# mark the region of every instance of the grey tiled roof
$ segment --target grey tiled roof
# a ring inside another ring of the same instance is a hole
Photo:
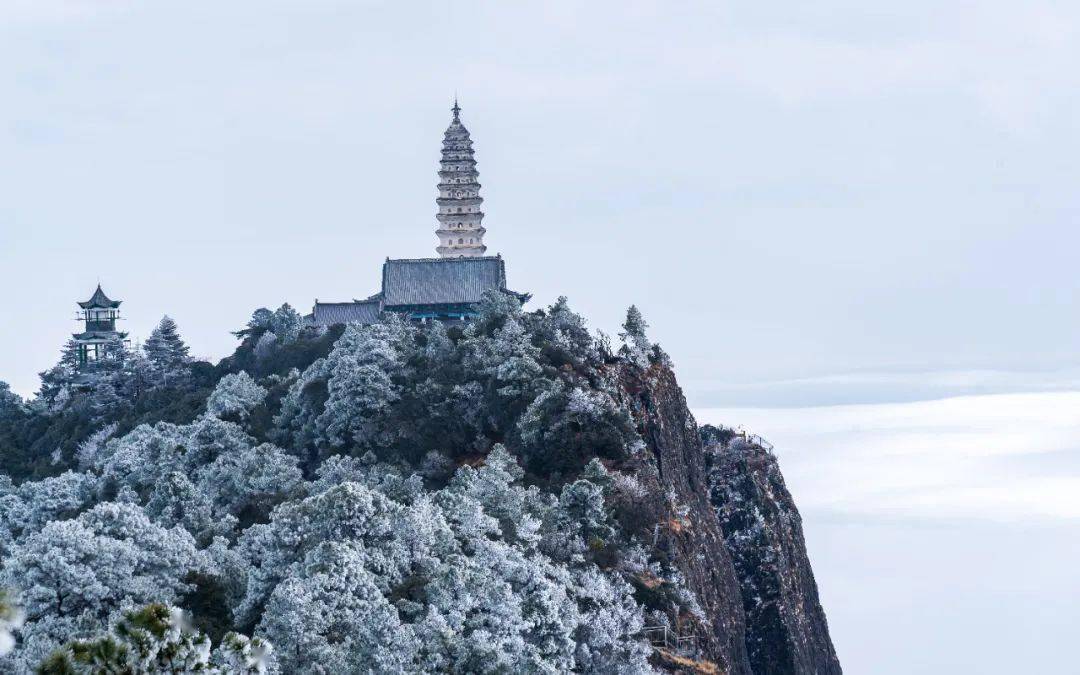
[[[382,284],[384,305],[388,307],[411,305],[478,303],[485,291],[492,290],[502,290],[506,288],[506,279],[504,261],[497,257],[406,259],[389,259],[384,263]]]
[[[79,306],[84,309],[95,308],[118,308],[122,301],[113,301],[106,296],[102,290],[99,284],[91,298],[87,301],[83,302],[78,302]]]
[[[322,303],[316,302],[311,320],[312,324],[318,326],[329,326],[337,324],[358,322],[364,324],[373,323],[378,320],[380,312],[380,304],[377,297],[372,300],[341,303]]]

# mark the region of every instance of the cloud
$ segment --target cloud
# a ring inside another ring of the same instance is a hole
[[[681,381],[701,407],[798,407],[855,404],[912,402],[963,396],[1015,393],[1070,391],[1080,390],[1080,369],[1072,367],[1040,370],[1014,370],[987,368],[932,370],[918,368],[865,370],[775,379],[763,378],[732,380],[686,377]]]
[[[960,397],[909,403],[797,408],[696,409],[699,422],[746,425],[775,443],[786,478],[801,509],[834,511],[855,515],[894,515],[939,518],[982,518],[1012,520],[1035,517],[1080,518],[1080,456],[1080,391]]]

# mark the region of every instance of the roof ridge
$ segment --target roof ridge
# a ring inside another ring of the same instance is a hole
[[[423,263],[445,263],[465,261],[488,260],[501,260],[501,255],[497,254],[493,256],[471,256],[467,257],[463,256],[459,257],[437,258],[405,258],[395,259],[387,257],[385,262],[400,262]]]

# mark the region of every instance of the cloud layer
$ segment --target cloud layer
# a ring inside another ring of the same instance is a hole
[[[888,515],[925,518],[1021,520],[1031,518],[1080,518],[1080,392],[975,396],[896,404],[855,405],[778,409],[700,409],[695,412],[700,422],[746,425],[775,443],[785,475],[801,509],[857,515]]]

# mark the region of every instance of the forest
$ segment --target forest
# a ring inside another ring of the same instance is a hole
[[[617,348],[604,333],[592,333],[565,300],[527,313],[511,295],[489,293],[473,321],[458,324],[414,323],[391,314],[375,324],[312,328],[290,307],[257,310],[239,331],[236,352],[215,365],[191,359],[176,323],[166,316],[140,349],[116,348],[89,372],[79,368],[69,344],[57,365],[42,374],[39,394],[25,401],[0,383],[0,650],[0,671],[20,673],[179,672],[553,672],[646,673],[658,666],[650,631],[710,622],[658,532],[684,513],[676,497],[642,485],[648,450],[634,407],[618,381],[627,372],[670,368],[668,356],[648,339],[642,314],[631,306]]]

